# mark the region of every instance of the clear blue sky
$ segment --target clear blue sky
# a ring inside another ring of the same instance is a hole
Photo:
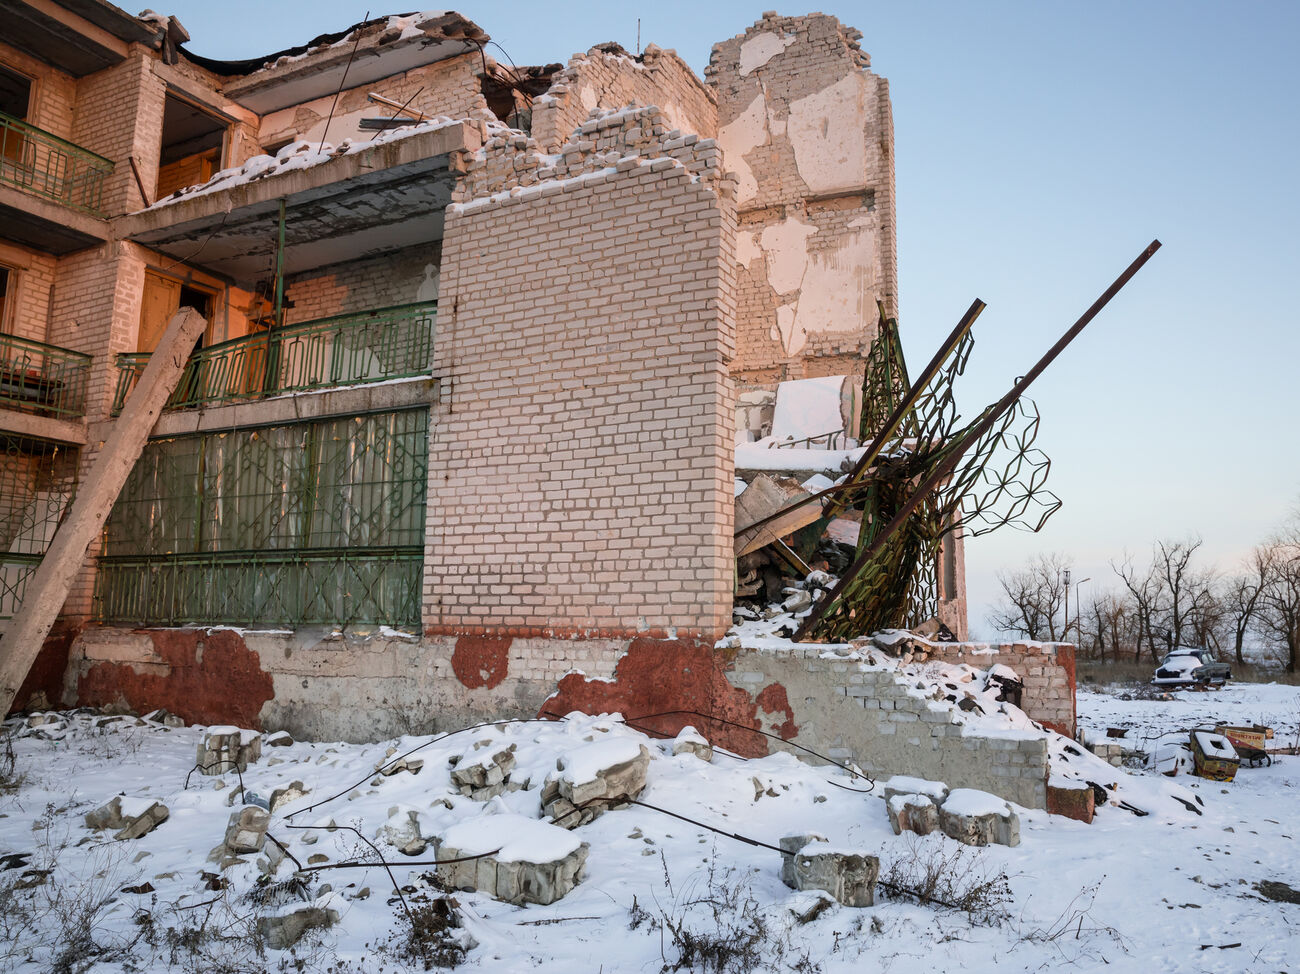
[[[1153,538],[1201,534],[1209,558],[1229,567],[1285,517],[1300,495],[1300,446],[1292,425],[1300,410],[1300,108],[1300,3],[1108,2],[979,2],[820,5],[861,31],[875,71],[889,78],[895,114],[901,325],[909,358],[919,368],[975,296],[987,301],[960,404],[971,416],[1024,372],[1153,237],[1165,246],[1032,390],[1044,416],[1039,443],[1054,460],[1050,484],[1066,504],[1039,536],[1006,531],[971,542],[967,552],[972,627],[983,635],[997,569],[1017,566],[1039,551],[1065,551],[1091,586],[1114,584],[1107,563],[1127,550],[1144,558]],[[500,2],[458,6],[521,64],[558,61],[607,39],[635,48],[638,15],[642,41],[674,48],[701,73],[712,43],[743,31],[764,9],[734,2],[570,5]],[[195,52],[220,59],[258,56],[362,20],[367,8],[334,0],[267,2],[186,0],[163,8],[186,24]]]

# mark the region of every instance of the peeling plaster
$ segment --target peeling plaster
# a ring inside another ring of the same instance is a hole
[[[766,104],[764,95],[760,92],[745,110],[729,123],[719,128],[718,140],[727,167],[735,172],[737,181],[736,198],[739,204],[756,197],[758,190],[758,183],[749,165],[744,158],[747,153],[768,141]]]
[[[793,216],[765,228],[761,233],[760,244],[766,258],[767,278],[770,285],[776,293],[783,296],[788,295],[801,287],[808,262],[808,238],[817,233],[817,228]]]
[[[753,232],[739,231],[736,236],[736,254],[739,265],[745,268],[749,267],[753,261],[764,255],[757,242],[757,235]]]
[[[863,74],[851,73],[825,89],[791,102],[788,123],[789,134],[799,173],[812,193],[840,192],[864,187],[868,184],[867,147],[864,134],[869,81]]]
[[[739,74],[743,77],[765,64],[796,42],[798,35],[788,34],[782,37],[770,32],[763,32],[742,43],[739,58]]]
[[[599,98],[594,89],[591,85],[583,85],[579,91],[579,100],[585,111],[589,113],[599,105]]]

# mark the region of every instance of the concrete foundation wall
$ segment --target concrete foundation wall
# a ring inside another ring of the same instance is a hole
[[[732,373],[744,387],[794,378],[861,373],[861,360],[875,335],[879,300],[889,316],[897,313],[892,114],[886,81],[869,71],[869,59],[857,46],[858,33],[829,16],[815,14],[802,17],[767,16],[741,35],[716,45],[706,75],[718,98],[718,138],[726,168],[737,173],[738,355]]]
[[[908,774],[986,790],[1029,807],[1046,808],[1047,740],[1042,733],[1006,730],[975,732],[953,705],[927,699],[894,669],[834,655],[817,646],[788,650],[718,649],[701,640],[636,637],[577,639],[508,636],[345,637],[304,630],[293,634],[184,629],[135,631],[89,627],[72,641],[63,702],[90,705],[121,703],[141,712],[163,706],[191,721],[287,730],[299,737],[361,741],[446,730],[484,720],[584,712],[619,712],[645,729],[670,734],[691,722],[716,744],[750,757],[798,743],[842,763],[854,762],[872,777]],[[779,742],[752,732],[757,728],[778,736]],[[710,723],[708,717],[721,717],[731,724]]]

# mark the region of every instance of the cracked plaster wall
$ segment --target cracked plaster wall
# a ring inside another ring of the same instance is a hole
[[[726,168],[735,173],[738,214],[738,355],[731,371],[741,385],[771,385],[781,380],[857,372],[876,330],[878,300],[892,316],[897,304],[893,184],[892,119],[887,82],[869,71],[869,59],[857,46],[859,34],[830,17],[818,14],[801,17],[767,16],[743,34],[715,46],[707,74],[718,101],[718,139]]]

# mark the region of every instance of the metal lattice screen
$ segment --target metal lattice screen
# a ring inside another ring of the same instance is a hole
[[[418,627],[426,497],[428,413],[423,409],[336,418],[305,423],[218,432],[151,441],[135,467],[106,524],[96,588],[97,613],[105,623],[141,625],[219,624],[276,626],[378,624]]]
[[[10,618],[21,603],[27,586],[73,498],[77,482],[78,451],[76,447],[45,440],[4,433],[0,435],[0,618]]]

